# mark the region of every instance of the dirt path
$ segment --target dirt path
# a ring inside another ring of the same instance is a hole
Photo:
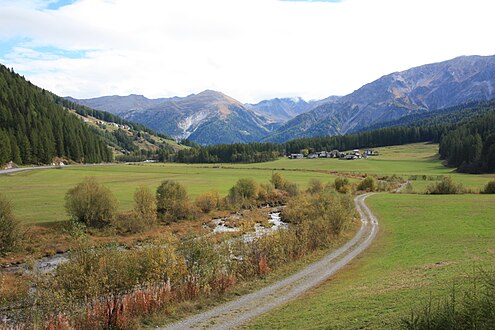
[[[372,193],[357,196],[354,201],[362,220],[362,224],[359,230],[353,238],[339,249],[329,254],[318,262],[314,263],[297,273],[258,291],[243,296],[238,299],[219,306],[211,310],[193,316],[163,328],[161,330],[176,329],[228,329],[235,328],[272,309],[282,305],[301,294],[322,283],[342,268],[360,253],[370,246],[378,231],[378,221],[364,202],[366,198]]]
[[[26,167],[17,168],[2,170],[0,170],[0,175],[5,174],[10,174],[18,172],[26,171],[30,171],[46,169],[62,169],[68,167],[74,167],[83,166],[87,167],[98,166],[112,166],[117,164],[111,163],[102,163],[100,164],[87,164],[67,165],[63,166],[55,165],[40,166]]]

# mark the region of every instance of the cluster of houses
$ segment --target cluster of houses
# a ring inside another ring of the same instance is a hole
[[[130,126],[121,124],[110,122],[107,123],[107,122],[99,120],[97,120],[96,123],[100,125],[107,125],[116,127],[121,129],[130,130]]]
[[[378,156],[379,154],[378,152],[370,149],[366,150],[362,154],[359,149],[354,149],[353,151],[347,152],[340,152],[339,150],[325,151],[321,151],[315,152],[308,154],[307,159],[326,158],[336,158],[346,160],[351,160],[367,158],[371,156]],[[304,154],[300,153],[294,153],[289,155],[288,159],[300,159],[305,158]]]

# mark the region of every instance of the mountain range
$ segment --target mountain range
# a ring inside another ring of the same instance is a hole
[[[282,142],[296,138],[331,135],[338,135],[365,130],[369,126],[395,120],[407,115],[437,110],[469,102],[489,100],[495,98],[495,56],[465,56],[442,62],[425,65],[386,75],[342,97],[332,96],[322,100],[304,102],[301,98],[287,98],[267,100],[254,104],[244,104],[222,93],[210,90],[184,97],[149,99],[139,95],[119,96],[111,96],[82,100],[70,100],[100,110],[107,111],[148,126],[159,132],[166,133],[177,139],[187,138],[202,144],[209,144],[264,141],[269,142]]]

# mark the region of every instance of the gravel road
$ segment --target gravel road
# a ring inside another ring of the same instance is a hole
[[[362,224],[359,230],[353,238],[339,249],[329,254],[319,261],[314,263],[297,273],[258,291],[251,293],[207,311],[182,320],[160,329],[164,330],[175,329],[230,329],[235,328],[272,309],[282,305],[295,298],[301,294],[319,285],[341,269],[360,253],[370,246],[378,231],[378,221],[364,202],[372,193],[357,196],[354,201],[362,220]]]
[[[5,174],[9,174],[24,171],[29,171],[47,169],[62,169],[67,167],[88,166],[88,167],[95,166],[112,166],[117,164],[109,163],[101,163],[99,164],[87,164],[67,165],[63,166],[53,165],[41,166],[25,167],[9,169],[4,170],[0,170],[0,175]]]

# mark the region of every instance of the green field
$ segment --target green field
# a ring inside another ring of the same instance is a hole
[[[495,175],[471,175],[458,173],[452,168],[445,167],[438,158],[438,144],[419,143],[406,145],[378,148],[374,149],[380,152],[380,156],[359,160],[350,161],[335,159],[281,159],[271,162],[252,164],[244,164],[228,165],[238,168],[261,168],[266,169],[289,170],[301,169],[308,170],[327,171],[354,174],[390,175],[394,174],[402,176],[406,179],[413,175],[421,176],[423,175],[435,177],[445,175],[449,175],[453,177],[456,182],[461,183],[466,187],[478,190],[482,188],[490,179],[494,179]],[[426,187],[431,181],[418,180],[412,182],[416,192],[424,192]]]
[[[334,329],[363,328],[375,329],[379,328],[396,329],[401,317],[409,317],[412,308],[420,308],[428,301],[430,294],[434,297],[450,294],[453,283],[472,273],[474,268],[483,266],[491,269],[495,264],[495,195],[458,195],[442,196],[395,194],[379,194],[368,198],[368,203],[380,221],[380,233],[370,249],[345,269],[323,285],[283,308],[271,312],[251,324],[251,328],[260,329],[290,328],[295,329],[336,328]]]
[[[84,177],[93,176],[101,183],[110,188],[119,200],[121,209],[128,209],[132,207],[134,190],[140,185],[144,185],[154,190],[164,179],[173,179],[183,184],[192,198],[205,191],[214,190],[225,196],[239,178],[252,178],[259,182],[267,182],[271,178],[272,170],[229,169],[193,167],[174,164],[152,164],[145,165],[87,166],[68,167],[61,169],[55,169],[21,172],[8,175],[0,175],[0,192],[13,201],[17,217],[25,223],[61,221],[67,219],[64,209],[64,197],[67,190],[82,181]],[[306,187],[310,179],[315,178],[325,182],[332,181],[335,177],[329,174],[298,171],[289,171],[283,173],[287,179],[296,183],[302,187]]]
[[[189,165],[172,163],[162,164],[71,167],[60,169],[33,171],[0,176],[0,193],[4,194],[13,201],[18,218],[27,223],[60,221],[67,218],[63,207],[65,192],[86,177],[94,176],[113,191],[119,200],[121,209],[131,208],[134,189],[141,184],[154,190],[162,180],[169,179],[177,180],[183,184],[192,198],[205,191],[216,190],[222,195],[226,195],[229,189],[240,178],[253,178],[259,182],[268,182],[273,171],[280,171],[287,179],[305,187],[311,178],[315,178],[327,183],[336,177],[330,173],[390,175],[396,174],[407,178],[412,175],[425,175],[434,178],[441,175],[451,175],[455,181],[475,190],[481,189],[495,175],[471,175],[455,173],[453,169],[443,166],[437,156],[437,145],[421,143],[402,146],[379,148],[380,156],[361,160],[348,161],[333,159],[303,159],[297,160],[281,159],[271,162],[251,164],[195,164]],[[415,192],[423,192],[432,181],[419,180],[412,182]]]

